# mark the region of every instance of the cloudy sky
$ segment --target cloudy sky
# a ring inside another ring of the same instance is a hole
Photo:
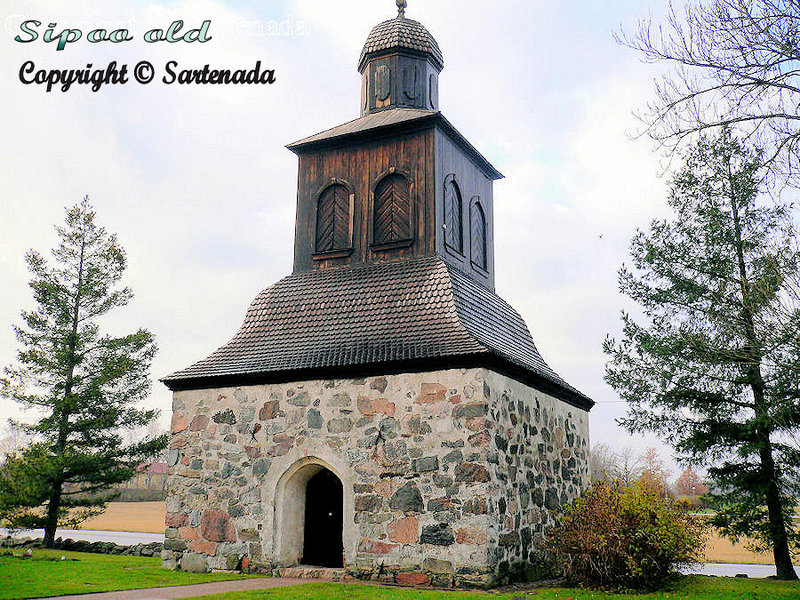
[[[360,81],[355,64],[370,27],[396,14],[393,0],[113,1],[4,1],[0,14],[0,73],[3,99],[0,117],[0,366],[14,361],[16,346],[11,326],[31,300],[23,254],[31,247],[47,251],[56,242],[52,226],[63,218],[63,209],[89,194],[103,225],[117,233],[130,258],[126,281],[137,292],[133,302],[104,321],[108,330],[121,334],[142,326],[154,332],[161,350],[153,364],[154,380],[204,357],[235,334],[250,300],[261,290],[291,271],[297,161],[283,145],[358,116]],[[634,230],[665,211],[665,186],[649,141],[632,141],[625,135],[638,125],[632,114],[651,96],[655,68],[613,41],[611,33],[649,15],[663,15],[665,2],[656,0],[554,2],[539,0],[410,0],[407,16],[419,20],[436,36],[447,62],[440,81],[440,105],[447,118],[507,176],[495,186],[497,291],[524,316],[545,359],[567,380],[599,402],[591,414],[591,441],[642,448],[654,441],[628,437],[614,422],[626,409],[602,379],[605,359],[600,346],[606,334],[618,331],[623,298],[617,292],[616,276]],[[86,86],[46,93],[42,86],[21,84],[17,74],[25,60],[47,69],[104,66],[111,60],[131,65],[147,59],[159,70],[171,59],[186,67],[252,68],[257,60],[277,71],[273,86],[168,86],[158,82],[105,87],[95,94]],[[190,29],[209,19],[212,40],[204,44],[144,43],[143,34],[181,18]],[[85,38],[57,52],[55,43],[15,43],[22,21],[41,20],[40,35],[53,22],[57,34],[64,28],[82,29]],[[128,28],[135,40],[119,44],[86,42],[85,35],[94,28]],[[148,404],[161,409],[164,425],[169,420],[170,392],[156,381]],[[0,398],[0,417],[33,417]]]

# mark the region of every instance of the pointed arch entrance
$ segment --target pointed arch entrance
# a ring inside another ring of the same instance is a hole
[[[287,469],[278,485],[275,506],[275,537],[279,562],[284,565],[295,565],[300,564],[325,567],[342,567],[344,551],[343,539],[344,527],[344,490],[342,480],[328,464],[314,458],[306,458]]]

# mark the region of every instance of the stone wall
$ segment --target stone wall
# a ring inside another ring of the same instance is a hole
[[[506,576],[513,564],[530,559],[529,544],[549,521],[549,511],[577,492],[586,473],[587,413],[486,369],[454,369],[444,371],[347,380],[328,380],[176,392],[174,396],[164,565],[189,570],[248,568],[265,570],[297,563],[301,545],[305,481],[314,469],[329,468],[341,479],[344,489],[344,549],[346,569],[354,575],[408,583],[432,583],[436,585],[489,585]]]
[[[588,481],[588,413],[518,382],[490,371],[485,371],[486,395],[490,398],[488,419],[492,426],[487,432],[492,437],[487,458],[491,483],[489,487],[489,510],[491,515],[488,538],[491,550],[490,561],[497,566],[496,574],[499,582],[535,577],[541,565],[541,554],[536,543],[552,523],[559,507],[575,498]]]

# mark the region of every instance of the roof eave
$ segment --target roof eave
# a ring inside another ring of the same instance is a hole
[[[555,397],[581,410],[590,411],[596,402],[573,388],[565,387],[542,376],[519,364],[492,352],[469,354],[357,364],[274,371],[207,376],[181,377],[173,374],[159,380],[172,391],[179,391],[248,385],[270,384],[333,378],[352,378],[459,368],[488,368]]]
[[[441,112],[438,112],[438,123],[447,134],[472,158],[490,179],[495,180],[503,179],[504,175],[500,172],[457,130]]]
[[[444,68],[444,61],[435,56],[432,52],[403,47],[392,47],[368,52],[361,55],[357,67],[359,74],[363,74],[368,63],[373,59],[396,54],[403,54],[422,58],[426,58],[440,73]]]
[[[376,126],[358,131],[336,134],[316,139],[308,140],[308,138],[291,143],[285,146],[289,150],[298,155],[304,152],[320,148],[336,146],[346,142],[351,143],[356,141],[373,139],[403,132],[423,129],[434,122],[437,112],[431,112],[426,114],[396,122]],[[342,126],[360,120],[355,120],[307,137],[315,137]],[[393,108],[388,110],[408,110],[401,108]]]
[[[438,125],[461,148],[471,157],[489,179],[498,180],[505,177],[438,111],[420,117],[399,122],[381,125],[365,130],[337,135],[305,142],[301,140],[287,145],[286,148],[298,155],[311,150],[335,146],[346,142],[351,143],[356,141],[373,139],[397,133],[422,129],[431,125]]]

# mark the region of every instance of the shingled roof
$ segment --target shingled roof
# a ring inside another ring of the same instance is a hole
[[[478,366],[487,366],[529,383],[574,405],[588,410],[594,402],[560,378],[542,359],[521,316],[501,298],[436,257],[424,258],[291,274],[262,292],[251,305],[240,329],[233,339],[207,358],[162,380],[172,390],[332,376],[341,378],[350,375]]]
[[[400,16],[383,22],[373,28],[366,41],[359,59],[358,70],[362,73],[369,58],[378,54],[400,49],[411,50],[428,56],[440,72],[444,66],[444,60],[443,55],[435,39],[422,24],[417,21]]]
[[[458,145],[468,153],[488,177],[493,180],[503,178],[502,174],[448,121],[440,111],[409,108],[394,108],[368,114],[348,122],[312,135],[287,145],[287,148],[296,153],[312,148],[363,139],[372,140],[382,135],[394,134],[402,130],[410,130],[438,125]]]
[[[294,150],[317,143],[339,138],[369,132],[374,133],[377,129],[431,118],[440,113],[437,111],[409,108],[394,108],[375,113],[370,113],[345,123],[312,135],[287,145],[289,149]]]

